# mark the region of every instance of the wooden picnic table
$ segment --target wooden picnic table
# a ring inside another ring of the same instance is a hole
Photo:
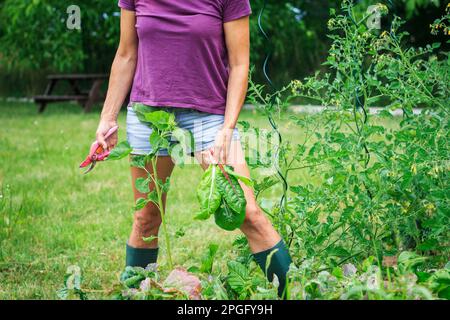
[[[77,101],[83,108],[85,112],[89,112],[95,102],[99,101],[104,98],[100,93],[101,87],[104,81],[108,79],[109,74],[52,74],[47,76],[48,83],[44,95],[33,96],[35,103],[40,104],[39,113],[42,113],[45,109],[48,103],[66,101]],[[73,93],[69,95],[51,95],[58,81],[68,81],[72,89]],[[80,89],[79,83],[86,80],[91,81],[91,85],[89,91],[84,91]]]

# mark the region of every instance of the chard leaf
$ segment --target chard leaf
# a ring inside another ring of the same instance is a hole
[[[229,261],[227,265],[229,270],[228,277],[227,281],[230,286],[235,292],[240,293],[246,288],[249,282],[251,282],[251,278],[248,269],[242,264],[236,261]]]
[[[195,215],[194,218],[196,220],[207,220],[211,215],[211,213],[210,212],[203,209],[204,210],[202,210]]]
[[[250,187],[253,187],[254,184],[252,179],[241,175],[235,172],[231,166],[224,166],[225,171],[230,175],[234,176],[235,177],[246,185]]]
[[[221,171],[217,170],[216,180],[218,189],[220,193],[224,199],[226,203],[234,212],[240,216],[245,214],[246,201],[243,190],[235,176],[228,175],[228,180]]]
[[[245,206],[244,210],[238,213],[233,211],[227,203],[222,199],[222,203],[218,210],[214,213],[215,223],[221,228],[228,231],[232,231],[240,227],[244,221],[245,217]]]
[[[207,214],[211,215],[219,208],[221,199],[222,197],[219,191],[217,184],[217,177],[219,176],[219,172],[217,166],[211,164],[204,173],[197,189],[197,197],[202,209],[202,214],[197,216],[204,218]]]

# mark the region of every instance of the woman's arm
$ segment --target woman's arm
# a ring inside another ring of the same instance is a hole
[[[214,150],[214,159],[220,163],[226,163],[233,132],[238,120],[241,109],[244,103],[248,87],[248,81],[250,46],[249,23],[249,16],[225,23],[224,24],[225,39],[228,52],[229,64],[229,76],[225,116],[223,128],[219,133],[216,139]]]
[[[120,36],[120,42],[112,65],[108,89],[96,135],[97,141],[106,149],[111,150],[117,143],[118,136],[115,132],[106,142],[104,137],[108,130],[117,124],[117,118],[121,107],[130,89],[134,77],[137,59],[137,54],[138,40],[136,32],[135,23],[135,12],[121,9]]]

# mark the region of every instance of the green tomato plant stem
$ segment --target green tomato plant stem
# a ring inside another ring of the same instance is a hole
[[[157,161],[156,157],[152,157],[151,160],[154,178],[155,190],[157,194],[158,201],[158,205],[160,212],[162,223],[164,236],[166,243],[167,254],[169,267],[171,271],[173,269],[173,265],[171,251],[170,238],[168,233],[167,228],[165,217],[165,210],[162,198],[163,194],[161,193],[163,193],[159,184],[159,180],[157,174],[157,167],[156,165]]]

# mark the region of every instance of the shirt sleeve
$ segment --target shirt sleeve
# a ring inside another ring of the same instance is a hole
[[[119,0],[118,2],[118,6],[121,8],[132,11],[135,11],[135,0]]]
[[[224,0],[223,5],[223,22],[226,22],[238,19],[243,17],[248,16],[252,13],[250,4],[249,0]]]

